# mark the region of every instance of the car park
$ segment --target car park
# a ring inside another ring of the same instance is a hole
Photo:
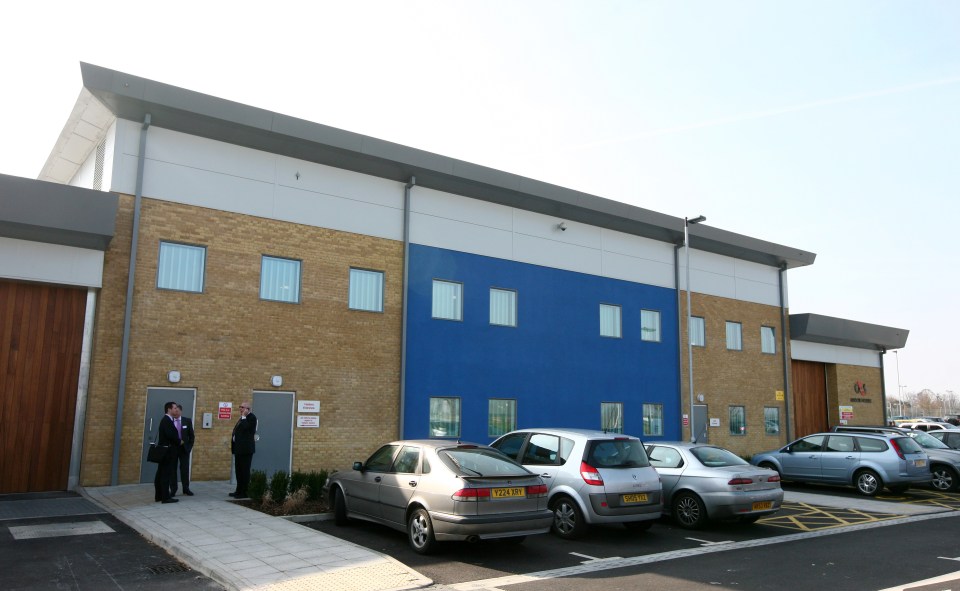
[[[929,460],[920,445],[904,434],[876,433],[812,433],[778,449],[753,455],[751,464],[776,470],[784,480],[854,486],[861,495],[876,496],[885,487],[895,492],[903,492],[912,485],[930,482]]]
[[[365,462],[355,462],[351,471],[334,472],[328,479],[326,491],[337,525],[345,525],[351,517],[376,522],[407,533],[410,546],[416,553],[427,554],[434,550],[438,541],[500,539],[518,542],[530,535],[548,532],[554,515],[547,508],[547,488],[541,478],[488,446],[439,440],[408,440],[389,443],[376,450]]]
[[[780,509],[783,497],[779,474],[772,470],[751,465],[729,450],[712,445],[683,442],[658,442],[646,445],[646,451],[652,465],[660,475],[663,487],[664,513],[672,516],[676,523],[687,529],[698,529],[711,520],[737,519],[745,523],[753,523],[763,516],[775,513]]]
[[[655,469],[650,466],[642,441],[636,437],[600,431],[580,429],[544,429],[518,429],[495,440],[491,445],[530,470],[540,475],[549,488],[548,505],[554,516],[552,531],[562,538],[571,539],[581,537],[591,525],[621,524],[629,529],[646,530],[661,516],[662,494],[660,478]]]
[[[960,430],[937,430],[929,433],[930,436],[935,438],[947,445],[949,448],[960,450]]]

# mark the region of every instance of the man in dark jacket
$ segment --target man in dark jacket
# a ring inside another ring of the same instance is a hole
[[[179,433],[180,441],[174,461],[174,468],[170,484],[171,496],[175,496],[178,488],[176,465],[179,465],[180,482],[182,482],[184,495],[194,496],[189,486],[190,462],[190,456],[194,442],[194,432],[191,418],[182,417],[182,405],[177,403],[172,416]]]
[[[255,437],[257,429],[257,418],[251,411],[251,406],[249,402],[241,402],[240,411],[241,416],[234,428],[231,443],[231,451],[234,456],[237,485],[236,491],[228,495],[235,498],[246,498],[250,476],[252,457],[255,452]]]
[[[174,503],[178,500],[171,497],[170,484],[173,477],[176,465],[176,449],[180,443],[179,436],[172,415],[176,406],[176,402],[166,402],[164,408],[165,414],[159,423],[156,445],[162,448],[166,448],[167,452],[163,460],[157,464],[157,471],[155,477],[155,502]]]

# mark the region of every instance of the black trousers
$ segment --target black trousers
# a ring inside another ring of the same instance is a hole
[[[237,483],[236,493],[242,496],[246,496],[250,478],[251,467],[253,454],[234,454]]]
[[[165,460],[158,463],[154,482],[155,488],[155,501],[162,501],[171,498],[171,483],[175,477],[176,461],[176,456],[172,451]]]
[[[190,482],[189,478],[190,466],[190,452],[181,449],[174,459],[174,468],[170,484],[171,495],[176,494],[178,488],[177,471],[177,466],[179,466],[179,480],[182,484],[182,491],[190,491]]]

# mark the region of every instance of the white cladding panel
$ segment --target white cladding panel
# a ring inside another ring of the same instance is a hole
[[[851,365],[877,368],[881,367],[880,360],[880,352],[872,350],[803,341],[791,340],[791,358],[797,360],[818,362],[834,364]]]
[[[514,209],[506,206],[421,187],[415,187],[411,193],[411,213],[451,220],[458,220],[468,223],[503,230],[510,231],[514,230]],[[417,236],[416,243],[424,236]]]
[[[7,279],[54,283],[98,288],[102,286],[102,277],[104,253],[99,251],[66,246],[0,237],[0,277]]]
[[[513,260],[513,233],[507,230],[456,220],[417,213],[411,213],[410,222],[411,241],[417,244],[509,260]]]

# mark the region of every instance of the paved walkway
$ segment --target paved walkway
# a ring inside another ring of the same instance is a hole
[[[234,487],[226,482],[194,482],[191,487],[196,496],[190,497],[179,496],[176,504],[155,504],[153,484],[125,485],[82,489],[82,493],[144,536],[193,568],[233,590],[281,591],[304,590],[340,591],[389,591],[421,588],[430,585],[432,581],[393,558],[283,519],[275,517],[229,502],[228,494]]]

